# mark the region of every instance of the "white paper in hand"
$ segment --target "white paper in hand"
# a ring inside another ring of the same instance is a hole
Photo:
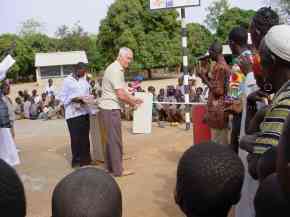
[[[139,106],[137,110],[134,111],[133,118],[133,133],[140,134],[149,134],[151,133],[152,125],[152,115],[153,99],[153,95],[150,93],[136,92],[134,96],[143,100],[143,103]]]
[[[6,76],[7,71],[12,67],[15,62],[15,60],[9,55],[8,54],[0,64],[0,81],[4,79]]]

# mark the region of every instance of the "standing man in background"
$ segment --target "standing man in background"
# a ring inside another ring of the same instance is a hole
[[[90,86],[86,79],[84,77],[87,71],[87,67],[85,63],[78,63],[75,68],[75,72],[66,78],[65,78],[61,92],[59,98],[64,105],[65,111],[65,117],[69,130],[71,141],[72,161],[71,163],[72,167],[84,166],[91,164],[90,147],[90,142],[89,137],[90,127],[89,108],[86,103],[86,99],[90,94],[89,90]]]
[[[53,81],[50,77],[50,79],[48,79],[48,86],[46,87],[45,92],[49,98],[50,97],[53,95],[56,96],[56,91],[53,85]]]
[[[126,85],[124,77],[124,73],[125,71],[133,60],[133,53],[131,49],[124,47],[119,50],[119,54],[117,60],[107,67],[103,78],[102,85],[102,95],[99,106],[101,109],[101,114],[102,124],[105,131],[105,151],[106,149],[105,163],[108,171],[115,176],[124,176],[133,174],[133,172],[123,170],[122,159],[123,161],[123,145],[122,140],[121,117],[121,104],[124,103],[129,105],[135,108],[139,106],[143,101],[132,96],[126,91]]]
[[[223,55],[223,49],[221,43],[215,42],[209,47],[209,54],[211,59],[216,62],[214,66],[210,76],[210,67],[204,68],[199,69],[198,74],[209,89],[209,93],[207,106],[207,110],[206,121],[209,127],[211,128],[212,140],[218,144],[229,145],[229,138],[228,115],[225,111],[225,96],[227,92],[227,78],[230,73],[230,69],[227,64]]]
[[[245,88],[247,85],[247,93],[251,92],[257,88],[256,81],[252,73],[247,76],[247,74],[241,70],[240,62],[243,57],[251,58],[252,54],[251,50],[249,50],[248,45],[248,32],[245,28],[241,27],[235,27],[230,31],[229,36],[229,45],[233,54],[235,58],[235,63],[232,70],[231,78],[237,77],[241,76],[242,78],[239,84],[238,91],[231,103],[227,109],[229,111],[233,113],[232,127],[231,138],[231,145],[233,150],[238,154],[239,148],[239,143],[241,128],[245,125],[242,124],[243,102],[243,97],[245,92]],[[229,80],[235,80],[231,79]]]

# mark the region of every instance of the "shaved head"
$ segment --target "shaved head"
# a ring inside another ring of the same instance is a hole
[[[242,163],[238,156],[230,149],[214,143],[205,143],[193,146],[185,152],[179,162],[177,174],[176,195],[176,202],[184,213],[189,217],[197,216],[202,217],[213,216],[226,217],[232,205],[236,204],[239,200],[244,176],[244,168]]]
[[[114,179],[106,172],[96,168],[88,167],[86,168],[82,168],[73,172],[60,181],[54,190],[52,200],[52,217],[122,217],[122,200],[120,188]]]

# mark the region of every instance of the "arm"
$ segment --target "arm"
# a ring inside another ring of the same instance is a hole
[[[260,130],[259,128],[261,123],[262,123],[266,114],[268,107],[266,106],[255,113],[255,115],[251,117],[250,114],[247,113],[246,122],[245,131],[246,129],[246,134],[251,134],[259,132]]]
[[[225,84],[226,86],[225,82],[227,75],[227,71],[225,67],[219,67],[216,72],[216,75],[215,84],[216,85],[212,86],[212,91],[215,96],[223,96],[225,92]]]
[[[211,89],[212,91],[213,87],[211,83],[210,78],[209,79],[208,75],[202,75],[201,77],[202,81],[209,87],[210,91]]]
[[[131,105],[129,106],[135,107],[143,102],[141,101],[143,100],[137,99],[129,94],[122,88],[119,89],[116,89],[116,94],[119,99],[126,104]]]
[[[203,83],[205,83],[211,90],[212,86],[210,80],[209,76],[208,78],[208,74],[210,70],[209,64],[208,66],[207,62],[206,64],[199,63],[197,66],[197,70],[196,75],[198,76],[202,79]]]
[[[71,90],[70,85],[71,85],[69,80],[65,80],[63,84],[63,87],[59,94],[59,96],[57,98],[66,106],[73,102],[78,103],[83,103],[83,101],[80,97],[76,95],[71,93]]]
[[[289,139],[290,121],[290,115],[289,115],[286,120],[278,146],[277,163],[277,172],[279,181],[281,184],[283,192],[285,192],[288,200],[290,199],[290,178],[289,159],[290,149],[289,145],[290,137]]]
[[[254,134],[250,135],[247,135],[241,138],[240,143],[240,148],[248,152],[249,153],[253,153],[254,151],[254,147],[256,143],[256,140],[258,136],[258,134]]]

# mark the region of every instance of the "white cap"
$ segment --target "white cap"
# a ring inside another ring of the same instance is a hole
[[[273,26],[268,32],[265,37],[265,41],[266,45],[270,50],[272,52],[276,55],[282,59],[287,61],[290,62],[290,26],[288,25],[275,25],[277,26]]]

